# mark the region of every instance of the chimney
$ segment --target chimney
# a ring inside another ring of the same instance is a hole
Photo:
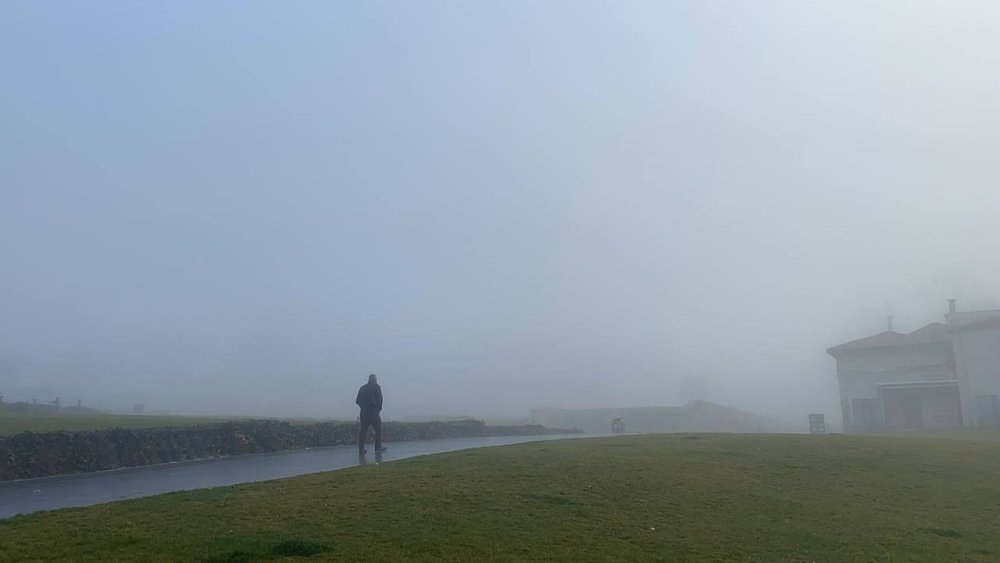
[[[891,332],[893,331],[893,315],[888,315],[886,316],[887,322],[887,330]]]
[[[953,314],[956,313],[956,299],[948,299],[949,309],[949,314]]]

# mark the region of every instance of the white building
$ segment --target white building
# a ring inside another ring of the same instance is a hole
[[[830,348],[826,351],[836,359],[844,427],[847,432],[881,429],[946,428],[962,426],[997,426],[1000,421],[997,398],[1000,393],[1000,310],[961,312],[955,311],[955,302],[951,299],[945,324],[933,323],[907,334],[893,332],[891,325],[887,331]]]

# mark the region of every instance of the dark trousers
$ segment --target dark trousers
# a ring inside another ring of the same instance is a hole
[[[368,412],[362,411],[360,417],[360,424],[358,436],[358,445],[359,451],[364,449],[369,427],[373,427],[375,435],[375,445],[376,449],[381,447],[381,422],[379,412]]]

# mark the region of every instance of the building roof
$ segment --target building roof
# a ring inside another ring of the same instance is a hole
[[[828,349],[827,352],[832,355],[848,350],[877,348],[894,346],[925,345],[945,343],[950,342],[950,336],[946,325],[934,322],[907,334],[890,331],[886,331],[867,337],[842,344]]]
[[[993,310],[962,311],[951,312],[945,316],[950,326],[956,326],[976,323],[994,318],[1000,317],[1000,310],[995,309]]]
[[[957,332],[971,330],[1000,327],[1000,316],[996,317],[988,318],[951,327],[951,330]]]

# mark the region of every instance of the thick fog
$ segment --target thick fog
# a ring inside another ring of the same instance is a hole
[[[675,405],[696,397],[802,423],[810,411],[840,420],[834,362],[825,348],[883,330],[889,313],[900,331],[941,319],[953,297],[962,309],[1000,306],[998,148],[1000,125],[1000,5],[993,2],[571,2],[221,2],[5,2],[0,11],[0,391],[9,400],[52,399],[117,410],[139,403],[177,413],[353,417],[353,396],[370,372],[380,374],[387,418],[421,415],[527,416],[531,408]]]

